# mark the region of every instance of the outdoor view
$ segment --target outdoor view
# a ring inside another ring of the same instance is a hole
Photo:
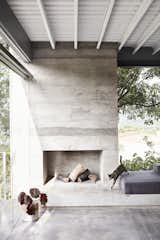
[[[127,169],[133,170],[146,169],[151,169],[154,162],[160,162],[160,127],[159,123],[160,113],[160,84],[159,80],[160,76],[160,68],[151,68],[133,67],[131,68],[118,68],[118,100],[119,122],[119,154],[122,155],[124,163],[126,164]],[[11,169],[9,149],[9,70],[0,62],[0,198],[9,198],[11,194]]]
[[[152,68],[132,67],[134,68],[118,68],[118,98],[119,120],[119,151],[125,161],[126,167],[131,170],[148,169],[152,169],[153,163],[156,162],[160,162],[160,137],[160,127],[159,123],[160,113],[160,84],[159,80],[160,76],[160,69],[156,67]]]
[[[0,64],[0,198],[9,198],[11,193],[11,173],[10,169],[11,169],[10,163],[9,142],[9,69],[1,63]]]

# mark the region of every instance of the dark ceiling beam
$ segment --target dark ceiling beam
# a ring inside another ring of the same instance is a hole
[[[33,59],[38,59],[42,58],[43,59],[48,58],[52,59],[53,58],[99,58],[107,58],[105,57],[112,58],[117,58],[117,52],[118,44],[116,43],[102,43],[101,49],[97,50],[96,47],[97,42],[79,42],[78,47],[78,49],[74,49],[73,46],[73,42],[56,42],[56,49],[52,50],[49,44],[49,42],[32,42],[32,45]]]
[[[31,46],[30,41],[26,33],[14,14],[10,8],[6,0],[0,0],[0,34],[4,37],[6,41],[16,52],[16,53],[22,57],[24,61],[29,62],[31,61]]]
[[[78,57],[83,58],[97,58],[112,57],[117,58],[117,62],[118,66],[160,66],[160,54],[157,54],[153,55],[153,49],[150,47],[143,47],[135,54],[133,54],[133,48],[129,47],[123,47],[121,51],[118,52],[118,43],[102,43],[101,49],[99,50],[96,49],[96,42],[79,42],[79,47],[77,50],[73,49],[73,43],[71,42],[57,42],[56,47],[57,48],[53,51],[50,47],[49,42],[32,42],[31,45],[32,45],[33,55],[33,59],[40,58],[74,58]]]
[[[153,49],[150,47],[143,47],[135,54],[133,54],[133,48],[129,47],[125,47],[119,52],[118,53],[118,66],[160,66],[160,54],[157,54],[153,55]]]

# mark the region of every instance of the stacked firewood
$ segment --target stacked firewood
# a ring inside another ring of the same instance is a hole
[[[61,177],[62,180],[67,183],[68,182],[81,182],[85,181],[90,180],[94,182],[96,182],[98,178],[96,174],[92,174],[89,169],[86,169],[83,165],[79,164],[78,164],[67,177]]]

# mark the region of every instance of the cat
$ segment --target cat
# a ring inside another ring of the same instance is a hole
[[[122,156],[120,156],[120,165],[110,174],[108,174],[109,180],[113,179],[113,183],[111,187],[112,190],[118,178],[123,172],[127,172],[127,170],[123,164],[122,161]]]

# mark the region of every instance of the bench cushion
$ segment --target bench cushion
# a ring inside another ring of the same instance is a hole
[[[127,173],[122,174],[120,177],[120,188],[124,193],[129,194],[160,194],[160,174],[155,173],[153,170],[141,170],[139,171],[129,171],[127,175]]]

